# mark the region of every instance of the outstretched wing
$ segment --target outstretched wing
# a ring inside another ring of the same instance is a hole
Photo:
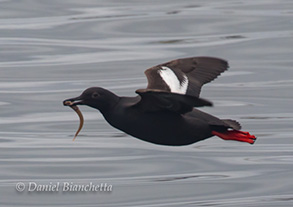
[[[227,61],[218,58],[208,57],[194,57],[190,58],[186,58],[174,60],[166,63],[155,66],[146,70],[145,74],[148,80],[147,90],[156,90],[193,96],[199,97],[200,92],[203,85],[213,80],[223,72],[228,69],[228,65]]]
[[[192,110],[193,107],[206,106],[211,106],[212,103],[199,97],[200,92],[203,85],[213,80],[223,72],[228,69],[228,62],[222,59],[210,57],[193,57],[189,58],[184,58],[175,60],[155,66],[146,70],[145,74],[148,80],[148,85],[146,89],[139,89],[136,91],[142,98],[138,104],[146,110],[151,102],[150,111],[163,110],[168,110],[180,113],[185,113]]]

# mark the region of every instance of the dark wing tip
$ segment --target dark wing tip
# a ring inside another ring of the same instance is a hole
[[[235,120],[227,119],[223,119],[221,120],[231,128],[235,130],[240,130],[241,128],[241,124]]]
[[[223,72],[227,70],[228,70],[229,66],[228,62],[226,60],[218,58],[212,57],[195,57],[194,60],[196,66],[194,71],[198,74],[196,74],[198,80],[203,84],[205,84],[215,79]]]
[[[197,102],[196,100],[194,107],[200,107],[207,106],[212,107],[213,105],[214,104],[210,101],[202,98],[197,98]]]

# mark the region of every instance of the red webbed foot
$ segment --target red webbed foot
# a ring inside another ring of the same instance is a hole
[[[225,132],[222,132],[212,131],[212,134],[217,136],[225,140],[233,140],[242,142],[246,142],[252,144],[254,144],[256,137],[248,132],[241,131],[235,130],[229,130]]]

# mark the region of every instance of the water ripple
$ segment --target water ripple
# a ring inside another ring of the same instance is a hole
[[[190,0],[182,1],[90,1],[44,1],[26,0],[21,2],[11,1],[1,1],[0,16],[1,45],[0,56],[0,118],[0,182],[1,206],[94,206],[153,206],[264,206],[268,207],[283,206],[292,206],[292,168],[292,91],[292,9],[289,1],[217,1],[195,2]],[[91,108],[81,107],[86,123],[76,142],[71,142],[79,120],[74,112],[62,105],[62,100],[79,95],[86,88],[93,86],[105,87],[120,95],[135,95],[135,89],[146,87],[147,81],[142,72],[149,67],[172,59],[189,56],[215,56],[229,60],[230,68],[222,77],[203,88],[202,96],[215,102],[215,107],[202,109],[219,117],[239,120],[244,129],[256,135],[258,139],[254,146],[244,143],[224,141],[215,137],[189,146],[177,147],[158,146],[138,140],[109,126],[99,112]],[[113,185],[113,193],[80,193],[16,192],[15,185],[19,182],[27,183],[31,181],[46,184],[54,182],[71,182],[82,184],[103,182]]]

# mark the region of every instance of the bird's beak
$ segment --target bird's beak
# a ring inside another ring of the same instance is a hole
[[[78,96],[78,97],[67,99],[63,101],[63,105],[66,106],[71,106],[80,105],[84,105],[84,103],[81,97],[82,96]]]
[[[76,112],[79,117],[80,121],[79,127],[73,139],[73,141],[74,141],[78,134],[81,130],[83,126],[84,120],[83,116],[77,105],[82,105],[84,104],[81,98],[80,97],[76,97],[76,98],[67,99],[63,101],[63,105],[65,106],[69,106]]]

